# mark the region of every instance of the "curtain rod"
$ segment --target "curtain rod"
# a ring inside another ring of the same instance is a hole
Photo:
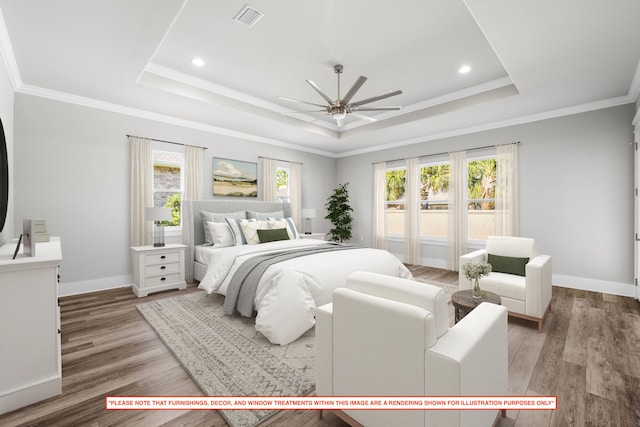
[[[266,157],[262,156],[258,156],[259,159],[265,159],[278,161],[290,163],[303,165],[303,163],[301,162],[297,162],[286,160],[274,158]]]
[[[132,135],[127,134],[126,136],[129,137],[151,140],[152,141],[165,143],[177,145],[187,146],[191,146],[205,150],[208,148],[206,147],[198,146],[194,145],[175,142],[157,139]]]
[[[465,150],[457,150],[460,151],[464,151],[466,152],[480,150],[489,148],[493,148],[497,147],[501,145],[511,145],[509,144],[495,144],[497,145],[492,145],[472,148]],[[423,155],[418,156],[419,159],[423,158],[439,156],[449,154],[453,152],[440,152],[442,153],[438,153]],[[387,160],[384,162],[389,163],[404,160],[406,160],[406,158],[401,158],[399,159]],[[512,144],[520,144],[520,140],[516,142]],[[372,162],[372,164],[381,163],[379,162]]]

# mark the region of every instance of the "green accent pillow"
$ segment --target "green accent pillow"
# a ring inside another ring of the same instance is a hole
[[[289,237],[286,228],[278,228],[274,229],[257,229],[258,236],[260,243],[264,243],[269,242],[283,240],[289,240]]]
[[[522,276],[525,276],[526,270],[526,265],[529,261],[529,258],[525,258],[501,256],[490,254],[488,254],[488,262],[491,266],[493,272],[498,272]]]

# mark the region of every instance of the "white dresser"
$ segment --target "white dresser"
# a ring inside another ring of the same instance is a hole
[[[168,244],[162,247],[146,246],[141,246],[131,247],[133,267],[133,276],[134,280],[133,291],[138,297],[144,297],[151,293],[171,289],[186,289],[185,274],[185,254],[186,246],[182,244]]]
[[[0,335],[2,343],[0,347],[0,414],[43,400],[61,393],[62,369],[61,365],[60,314],[58,303],[58,268],[62,259],[60,238],[52,237],[50,242],[36,244],[36,257],[26,257],[21,249],[15,260],[12,258],[16,243],[9,242],[0,248]]]

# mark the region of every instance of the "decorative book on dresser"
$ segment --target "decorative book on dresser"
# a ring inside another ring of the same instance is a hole
[[[0,335],[2,342],[0,349],[0,415],[61,393],[62,369],[61,365],[60,314],[58,303],[58,268],[62,259],[61,244],[59,237],[51,237],[49,242],[37,243],[36,256],[30,257],[21,252],[12,260],[16,242],[6,244],[0,248]]]
[[[141,246],[131,247],[133,268],[133,274],[134,282],[132,290],[139,297],[143,297],[155,292],[173,289],[186,289],[185,274],[185,254],[186,246],[182,244],[167,244],[161,247],[147,246]]]

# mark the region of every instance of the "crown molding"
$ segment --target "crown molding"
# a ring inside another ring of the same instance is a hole
[[[22,81],[17,63],[10,39],[3,15],[0,9],[0,55],[2,56],[11,84],[15,92],[22,84]]]
[[[640,98],[640,60],[636,68],[628,93],[629,97],[636,101]]]
[[[320,155],[328,157],[335,157],[335,153],[324,151],[285,142],[248,133],[233,130],[167,115],[148,111],[76,95],[31,85],[22,84],[15,92],[19,93],[87,107],[121,114],[150,120],[220,135],[266,144]]]

